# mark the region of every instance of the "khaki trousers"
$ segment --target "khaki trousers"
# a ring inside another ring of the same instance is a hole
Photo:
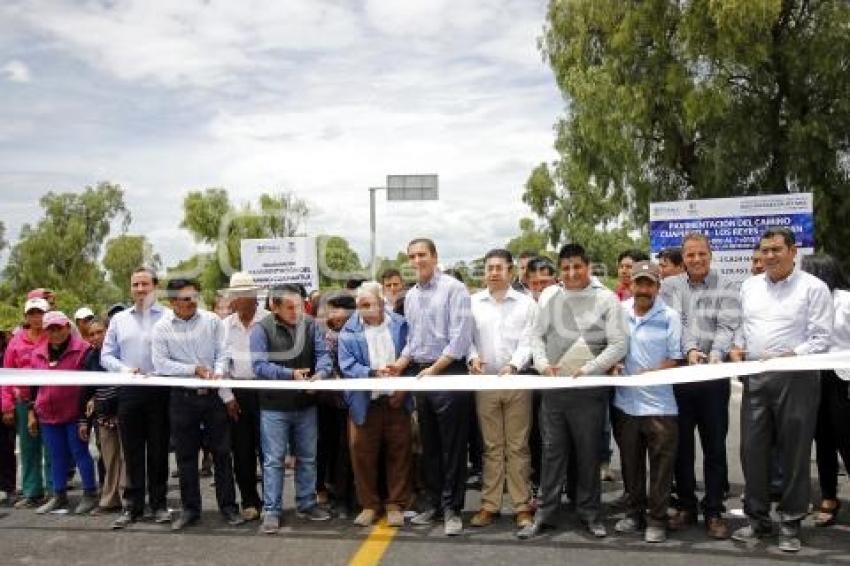
[[[110,428],[106,426],[98,425],[98,436],[100,443],[100,453],[106,471],[102,487],[99,506],[105,508],[114,508],[122,506],[121,493],[126,483],[124,461],[118,427]]]
[[[476,393],[476,405],[483,443],[482,509],[495,513],[501,512],[503,494],[506,481],[508,490],[515,512],[529,511],[531,494],[530,489],[531,462],[529,444],[532,414],[532,391],[480,391]]]

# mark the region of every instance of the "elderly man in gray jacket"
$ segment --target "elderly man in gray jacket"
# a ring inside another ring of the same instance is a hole
[[[564,289],[554,294],[540,311],[532,339],[534,365],[541,374],[552,376],[565,375],[574,377],[605,374],[627,353],[627,330],[624,313],[615,295],[609,290],[591,284],[590,262],[583,246],[569,243],[560,250],[559,261]],[[567,469],[569,450],[574,448],[578,464],[576,474],[576,509],[579,517],[590,533],[600,538],[608,535],[601,519],[600,444],[611,390],[608,386],[548,390],[543,392],[540,416],[543,442],[541,485],[541,503],[533,523],[517,532],[520,539],[532,538],[553,522],[560,500],[561,488]]]

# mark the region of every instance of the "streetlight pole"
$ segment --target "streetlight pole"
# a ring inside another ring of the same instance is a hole
[[[370,252],[371,262],[370,269],[371,279],[375,281],[377,274],[376,237],[376,191],[381,190],[386,190],[386,187],[369,187],[370,197]]]

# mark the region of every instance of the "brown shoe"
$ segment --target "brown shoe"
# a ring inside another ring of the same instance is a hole
[[[668,529],[674,531],[680,531],[688,529],[692,525],[696,524],[697,520],[695,515],[689,511],[685,510],[677,510],[668,520]]]
[[[517,527],[521,529],[533,524],[534,520],[533,513],[526,511],[522,511],[517,513],[515,518],[516,520]]]
[[[719,540],[725,540],[730,538],[731,532],[727,524],[723,518],[719,517],[711,517],[706,520],[706,529],[707,535],[711,538]]]
[[[474,527],[484,527],[488,526],[492,524],[497,514],[486,510],[482,509],[475,515],[474,515],[469,524]]]

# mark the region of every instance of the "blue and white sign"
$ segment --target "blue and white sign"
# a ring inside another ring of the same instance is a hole
[[[793,193],[793,194],[651,203],[650,208],[650,243],[653,256],[664,248],[680,246],[683,236],[689,232],[699,232],[707,235],[712,243],[714,265],[718,268],[721,274],[741,280],[749,275],[753,247],[757,244],[762,233],[770,227],[782,226],[791,229],[795,234],[800,254],[810,254],[814,252],[814,224],[812,193]]]
[[[257,285],[264,287],[290,283],[303,285],[308,292],[319,288],[319,274],[317,266],[317,242],[315,237],[293,237],[273,239],[241,239],[241,251],[242,269],[252,276]]]

